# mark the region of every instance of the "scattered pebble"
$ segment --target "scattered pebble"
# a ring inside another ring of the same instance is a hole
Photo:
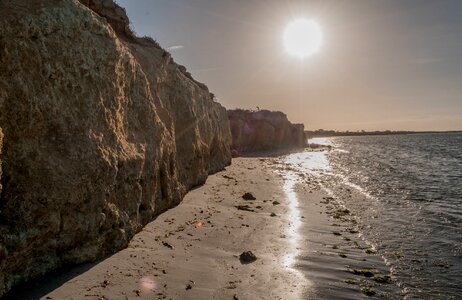
[[[163,241],[162,244],[166,247],[170,249],[174,249],[174,248],[170,243]]]
[[[241,253],[239,257],[241,263],[251,263],[257,260],[257,257],[251,252],[253,251],[246,251],[242,253]]]
[[[354,269],[353,272],[356,275],[361,275],[367,277],[372,277],[374,276],[373,272],[372,272],[368,269]]]
[[[368,287],[363,287],[361,290],[364,294],[368,296],[372,296],[376,294],[376,293],[372,288]]]
[[[254,210],[248,205],[236,205],[238,206],[234,206],[239,210],[247,211],[251,212],[254,212]]]
[[[347,279],[346,278],[345,283],[353,285],[356,285],[357,283],[358,282],[352,279]]]
[[[375,249],[369,248],[365,250],[365,253],[368,254],[375,254],[377,251]]]
[[[391,277],[388,275],[377,275],[373,277],[373,280],[379,283],[390,283],[391,281]]]
[[[245,200],[251,201],[252,200],[256,200],[256,199],[253,195],[252,193],[247,192],[241,197]]]
[[[105,280],[101,283],[101,287],[105,288],[106,287],[111,283],[107,280]]]

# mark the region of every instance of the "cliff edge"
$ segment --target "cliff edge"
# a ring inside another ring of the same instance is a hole
[[[237,155],[254,152],[278,150],[284,150],[302,148],[306,146],[303,124],[292,124],[284,113],[276,111],[276,112],[265,110],[253,111],[237,109],[235,110],[228,110],[228,114],[232,135],[232,147],[233,155]]]
[[[175,63],[169,54],[150,38],[138,38],[131,32],[125,11],[111,0],[19,0],[0,2],[0,126],[3,132],[3,141],[0,210],[0,296],[14,285],[63,266],[97,259],[125,247],[133,235],[160,213],[179,203],[189,189],[205,182],[207,175],[222,169],[231,162],[230,146],[231,138],[226,110],[214,100],[206,86],[194,80],[185,68]]]

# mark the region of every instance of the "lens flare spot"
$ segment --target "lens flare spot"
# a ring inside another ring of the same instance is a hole
[[[148,292],[152,292],[157,289],[157,285],[155,280],[153,277],[149,276],[144,276],[139,280],[140,288],[141,288],[143,292],[148,293]]]

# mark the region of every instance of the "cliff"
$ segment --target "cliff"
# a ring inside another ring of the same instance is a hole
[[[232,144],[231,148],[234,155],[243,154],[251,152],[279,150],[283,150],[301,148],[305,147],[306,144],[303,124],[292,124],[284,113],[265,110],[256,111],[256,112],[238,109],[236,110],[228,110],[228,116],[230,123],[232,138]]]
[[[1,127],[0,130],[0,198],[1,200],[2,184],[1,186],[2,170],[2,163],[1,159],[3,144],[3,133]]]
[[[214,100],[206,86],[193,80],[185,68],[176,64],[168,53],[150,38],[138,38],[131,32],[125,11],[110,0],[19,0],[0,2],[0,124],[3,132],[3,142],[0,211],[0,295],[16,284],[65,265],[94,260],[125,247],[132,236],[160,213],[179,203],[189,189],[205,182],[208,174],[222,169],[231,162],[230,148],[231,138],[226,110]]]

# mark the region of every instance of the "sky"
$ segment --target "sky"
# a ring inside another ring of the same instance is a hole
[[[286,113],[292,122],[304,123],[306,129],[367,130],[462,130],[462,0],[219,0],[116,0],[125,9],[138,36],[151,36],[172,53],[175,61],[186,66],[196,79],[205,83],[226,108],[235,108],[280,110]],[[302,60],[288,54],[283,44],[283,33],[288,24],[300,17],[317,22],[322,32],[322,45],[316,54]]]

